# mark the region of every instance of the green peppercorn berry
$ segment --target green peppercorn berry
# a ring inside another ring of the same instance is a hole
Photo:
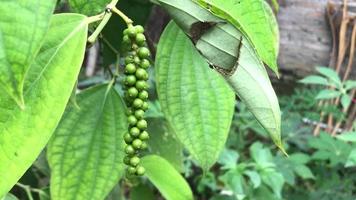
[[[131,63],[134,63],[134,58],[131,54],[130,56],[126,56],[125,59],[125,64],[127,65]]]
[[[127,28],[123,31],[123,35],[127,35],[128,33],[128,28]]]
[[[142,129],[140,130],[145,130],[147,127],[147,121],[143,119],[142,119],[138,121],[137,124],[137,128]]]
[[[147,85],[146,81],[142,80],[138,80],[140,81],[137,81],[135,85],[136,87],[136,89],[140,90],[138,91],[146,90],[148,87],[148,83]]]
[[[145,69],[149,68],[150,64],[149,60],[145,59],[142,59],[140,65],[143,69]]]
[[[123,43],[127,45],[131,44],[131,40],[128,35],[124,35],[123,39]]]
[[[128,26],[127,35],[131,38],[135,38],[137,33],[136,29],[134,28],[136,27],[131,26],[129,28]]]
[[[133,61],[135,64],[140,64],[141,63],[141,59],[137,56],[134,56]]]
[[[137,98],[133,101],[133,107],[136,108],[141,108],[143,104],[143,101],[141,99]]]
[[[140,25],[136,25],[135,27],[136,31],[136,33],[143,33],[144,31],[144,27]]]
[[[127,64],[125,68],[125,72],[129,74],[132,74],[136,72],[136,66],[135,65],[130,63],[131,64]]]
[[[134,175],[136,172],[136,168],[131,166],[127,168],[127,172],[131,175]]]
[[[148,79],[148,74],[145,69],[139,68],[137,69],[135,74],[137,79],[146,80]]]
[[[129,155],[133,155],[135,152],[135,148],[131,145],[127,145],[125,148],[125,152]]]
[[[132,126],[136,124],[137,122],[137,120],[135,116],[133,115],[129,115],[131,116],[128,116],[127,120],[130,126],[131,125]]]
[[[142,119],[144,117],[144,113],[145,113],[143,110],[139,109],[140,110],[136,110],[134,113],[135,117],[138,119]]]
[[[135,156],[131,158],[130,161],[131,166],[137,166],[140,162],[140,158],[136,156]]]
[[[147,149],[148,146],[146,142],[142,142],[141,149],[143,150]]]
[[[128,133],[127,132],[124,136],[124,140],[126,144],[130,144],[133,140],[132,136]],[[140,136],[142,134],[141,132]]]
[[[137,166],[136,169],[136,174],[139,176],[141,176],[145,174],[145,168],[142,166]]]
[[[145,47],[140,47],[142,48],[139,48],[138,52],[138,56],[142,59],[147,59],[148,58],[150,54],[149,49]]]
[[[125,79],[124,83],[126,84],[124,85],[130,86],[135,85],[136,81],[136,77],[133,75],[128,75]]]
[[[143,46],[145,43],[146,39],[144,35],[145,34],[139,33],[136,35],[135,42],[136,42],[138,46]]]
[[[142,141],[139,139],[135,139],[134,141],[133,139],[132,146],[134,149],[140,149],[142,144]]]
[[[143,100],[143,101],[148,99],[148,92],[146,90],[142,90],[144,91],[139,92],[138,97]]]
[[[143,102],[141,109],[145,111],[148,109],[149,105],[147,102]]]
[[[144,140],[148,140],[149,139],[149,135],[147,131],[142,131],[139,136],[139,139]]]
[[[140,131],[141,130],[136,127],[132,127],[130,130],[130,132],[131,136],[135,137],[139,136],[140,132]]]
[[[131,98],[135,98],[138,94],[138,90],[134,87],[130,87],[127,91],[129,97]]]
[[[129,165],[130,163],[130,161],[131,157],[127,156],[125,156],[123,160],[124,164]]]

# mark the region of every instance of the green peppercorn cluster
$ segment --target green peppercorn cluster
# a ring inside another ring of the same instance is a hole
[[[127,118],[129,126],[128,132],[124,136],[124,140],[126,144],[125,151],[126,155],[123,162],[128,165],[127,170],[128,175],[136,175],[140,176],[145,173],[145,169],[140,164],[139,152],[147,148],[147,143],[145,142],[149,139],[149,135],[147,131],[147,123],[143,116],[148,107],[148,91],[147,93],[148,85],[147,81],[148,79],[148,74],[147,70],[150,65],[149,58],[150,54],[149,50],[145,46],[146,39],[143,33],[144,29],[141,25],[131,26],[124,30],[123,43],[127,47],[128,53],[125,59],[125,74],[126,76],[124,80],[125,96],[125,101],[128,109],[127,114]]]

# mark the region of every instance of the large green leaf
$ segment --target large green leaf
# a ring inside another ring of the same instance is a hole
[[[152,153],[157,155],[169,161],[171,165],[175,167],[177,171],[181,172],[184,170],[183,161],[184,157],[183,156],[183,145],[177,140],[176,136],[171,129],[170,130],[167,123],[164,118],[147,118],[148,122],[148,133],[154,133],[150,135],[149,144]]]
[[[229,1],[223,0],[193,0],[206,9],[215,15],[230,22],[246,36],[256,49],[259,56],[274,72],[278,74],[277,58],[279,49],[279,35],[277,23],[272,10],[264,0],[233,0]]]
[[[2,0],[0,4],[0,85],[5,92],[6,92],[22,107],[24,106],[23,91],[23,86],[26,74],[33,60],[40,49],[44,37],[47,31],[56,2],[55,0],[34,0],[30,1],[26,0]]]
[[[71,11],[89,16],[97,14],[103,12],[105,9],[107,4],[109,4],[111,0],[70,0],[68,1]]]
[[[166,9],[179,26],[192,38],[191,28],[196,24],[207,22],[217,22],[217,24],[204,32],[196,42],[196,47],[199,51],[207,60],[211,65],[215,66],[218,71],[223,73],[226,79],[233,88],[236,93],[247,106],[259,122],[268,132],[278,147],[282,148],[280,132],[281,116],[277,97],[271,84],[263,64],[259,59],[256,53],[245,36],[240,33],[235,27],[228,23],[219,23],[219,19],[210,15],[209,12],[189,0],[182,0],[178,1],[172,0],[159,0],[162,7]]]
[[[2,196],[11,189],[11,188],[30,166],[34,161],[46,144],[54,131],[63,113],[77,78],[84,55],[87,33],[87,22],[85,16],[74,14],[61,14],[53,16],[51,24],[44,43],[40,51],[30,69],[27,77],[25,81],[24,94],[24,98],[26,102],[26,108],[22,110],[9,98],[5,96],[0,96],[0,172],[1,176],[0,187],[0,196]]]
[[[160,40],[157,51],[156,64],[156,78],[158,95],[162,108],[162,110],[177,136],[182,143],[198,161],[201,166],[206,170],[216,161],[225,143],[230,127],[234,110],[235,95],[220,75],[212,70],[196,50],[186,35],[180,30],[176,24],[172,22],[166,28]]]
[[[168,200],[194,200],[193,195],[191,190],[188,184],[185,180],[174,167],[169,164],[166,160],[158,156],[151,155],[149,156],[145,156],[142,160],[142,164],[146,170],[146,175],[151,182],[155,185],[164,197]]]
[[[79,109],[72,105],[68,107],[52,138],[48,146],[48,159],[51,169],[51,195],[53,200],[59,199],[74,200],[97,200],[104,199],[118,181],[123,174],[124,170],[123,162],[124,152],[124,143],[122,138],[127,129],[127,125],[124,104],[117,92],[109,85],[101,85],[96,87],[85,90],[77,96],[77,100]]]

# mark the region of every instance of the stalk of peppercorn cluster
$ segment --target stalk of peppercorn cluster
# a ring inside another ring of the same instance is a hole
[[[127,112],[127,118],[129,126],[128,132],[124,136],[124,140],[126,144],[125,151],[126,155],[123,162],[127,165],[127,171],[128,175],[135,175],[142,176],[145,172],[144,167],[140,165],[140,160],[139,155],[140,151],[146,149],[147,145],[146,141],[149,139],[149,135],[147,131],[147,123],[143,116],[148,107],[148,91],[147,93],[148,85],[147,81],[148,79],[148,74],[147,70],[150,65],[149,58],[150,54],[149,50],[145,46],[146,39],[143,33],[144,29],[141,25],[134,26],[130,25],[127,29],[124,30],[123,42],[124,46],[128,47],[128,53],[125,59],[125,74],[126,76],[124,80],[125,98],[124,98],[128,109]]]

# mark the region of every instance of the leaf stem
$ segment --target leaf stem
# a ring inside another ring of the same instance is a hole
[[[16,185],[25,190],[25,191],[27,195],[29,200],[33,200],[33,195],[32,197],[30,186],[19,183],[16,183]]]
[[[113,12],[121,17],[127,25],[128,27],[132,25],[133,21],[121,11],[115,7],[112,7],[112,12]]]
[[[119,0],[112,0],[106,7],[106,11],[98,15],[91,17],[89,17],[88,22],[88,23],[92,23],[101,20],[100,24],[98,26],[92,34],[88,39],[89,44],[90,43],[94,43],[98,36],[104,28],[108,22],[112,15],[111,10],[115,7]]]

